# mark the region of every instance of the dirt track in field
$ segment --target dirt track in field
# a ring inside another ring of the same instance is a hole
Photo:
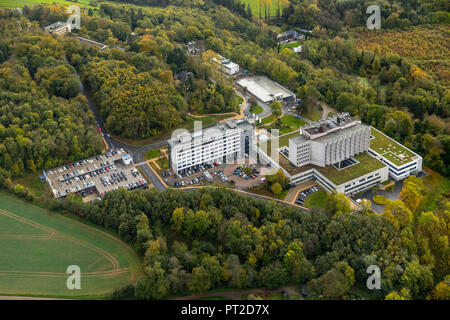
[[[95,251],[107,259],[111,264],[113,268],[107,271],[85,272],[82,276],[89,277],[94,277],[98,276],[105,277],[110,277],[130,271],[128,268],[120,268],[120,265],[116,258],[108,252],[100,248],[75,238],[59,232],[52,228],[45,226],[33,221],[19,216],[2,209],[0,209],[0,214],[32,226],[38,229],[48,232],[50,234],[43,236],[11,235],[2,235],[0,239],[25,239],[48,240],[54,238],[58,238],[70,241],[87,248]],[[0,270],[0,276],[4,275],[37,276],[63,277],[67,277],[67,273],[47,272],[25,271],[4,271]]]

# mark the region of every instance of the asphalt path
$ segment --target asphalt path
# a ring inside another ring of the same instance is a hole
[[[261,118],[270,115],[272,112],[271,107],[258,99],[256,99],[257,104],[264,110],[259,114],[257,116]],[[239,95],[244,96],[247,102],[244,111],[244,115],[248,117],[251,117],[252,115],[249,110],[250,110],[250,104],[249,102],[251,98],[248,94],[243,93],[243,92],[236,89],[235,88],[235,92]]]

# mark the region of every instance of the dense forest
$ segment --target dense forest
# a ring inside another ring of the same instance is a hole
[[[364,26],[368,16],[366,11],[369,6],[375,4],[380,7],[383,24],[385,28],[406,28],[413,25],[446,23],[450,22],[448,1],[442,0],[379,0],[375,1],[369,0],[279,0],[275,1],[267,0],[259,0],[257,12],[251,10],[249,1],[237,0],[214,0],[210,1],[168,0],[118,0],[116,1],[138,4],[145,4],[164,7],[169,5],[180,6],[192,6],[201,7],[213,3],[226,7],[232,12],[250,20],[255,17],[268,21],[285,23],[311,29],[318,25],[334,31],[338,31],[345,27],[355,27]],[[271,13],[271,7],[276,8],[274,17]]]
[[[192,293],[199,293],[218,288],[276,288],[286,285],[306,284],[312,294],[330,298],[355,297],[353,289],[358,288],[364,290],[367,277],[366,269],[370,265],[378,265],[382,271],[381,289],[366,293],[373,298],[400,299],[449,299],[450,281],[450,248],[448,244],[450,213],[448,193],[437,198],[438,208],[431,213],[423,205],[427,198],[437,191],[425,188],[421,179],[410,177],[405,181],[400,200],[390,202],[382,215],[369,211],[370,203],[363,201],[363,209],[352,213],[347,198],[340,194],[329,196],[324,207],[305,212],[293,207],[242,196],[231,190],[222,188],[210,188],[194,191],[170,190],[163,192],[148,190],[130,192],[123,190],[108,193],[102,201],[86,205],[72,198],[65,201],[52,201],[52,207],[75,213],[97,224],[116,230],[122,238],[132,244],[143,255],[145,273],[133,289],[136,297],[143,299],[158,299]]]
[[[337,31],[347,27],[356,27],[365,26],[368,15],[366,11],[369,6],[375,4],[380,7],[383,28],[406,28],[412,25],[447,23],[449,22],[449,3],[445,0],[379,0],[375,1],[367,0],[309,0],[305,1],[299,0],[289,0],[289,6],[283,11],[282,18],[285,22],[293,25],[297,24],[312,28],[318,25],[332,30]]]
[[[318,100],[335,107],[338,111],[345,111],[380,129],[413,150],[424,156],[427,166],[449,176],[450,156],[450,94],[448,89],[419,67],[398,55],[391,53],[380,54],[376,48],[374,52],[357,49],[353,43],[340,38],[321,40],[307,43],[301,55],[317,67],[313,72],[308,64],[300,76],[306,83],[298,89],[299,96],[312,103]],[[366,80],[366,84],[361,83]]]
[[[83,96],[79,95],[80,87],[76,77],[74,68],[63,60],[63,45],[52,37],[41,32],[24,35],[17,30],[9,29],[5,20],[1,20],[0,29],[2,36],[0,48],[4,62],[0,66],[0,172],[13,176],[22,175],[24,171],[35,172],[43,168],[49,168],[78,159],[101,152],[104,146],[95,129],[94,118],[89,109],[87,102]]]
[[[224,78],[220,77],[212,84],[209,77],[215,72],[209,61],[188,57],[181,45],[184,41],[199,39],[199,28],[176,29],[171,23],[166,30],[153,29],[160,18],[156,15],[144,14],[142,9],[136,10],[130,7],[126,10],[103,4],[101,6],[104,17],[83,15],[82,29],[77,34],[105,43],[112,48],[116,45],[127,46],[127,52],[116,49],[100,52],[94,48],[81,44],[76,39],[63,39],[64,49],[69,62],[80,74],[82,79],[100,110],[107,128],[115,135],[137,139],[145,138],[163,133],[184,121],[188,112],[199,113],[212,113],[235,112],[239,109],[239,101],[232,87]],[[56,21],[64,20],[66,15],[63,7],[37,5],[32,8],[23,9],[23,15],[43,26]],[[182,81],[176,81],[176,74],[186,70],[195,72],[195,78]],[[131,26],[138,35],[131,35]],[[181,18],[182,12],[178,15],[174,20]],[[15,15],[9,11],[9,16]]]

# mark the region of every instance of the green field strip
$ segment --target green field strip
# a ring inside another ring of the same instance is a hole
[[[98,229],[55,213],[50,212],[10,195],[0,192],[0,222],[2,226],[0,232],[0,294],[20,294],[54,296],[96,296],[111,292],[116,288],[135,281],[137,274],[141,272],[139,259],[133,250],[117,238],[110,234]],[[68,290],[65,282],[69,276],[66,272],[68,265],[78,265],[81,270],[81,290]]]

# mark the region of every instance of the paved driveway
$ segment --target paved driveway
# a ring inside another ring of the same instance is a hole
[[[263,102],[258,99],[255,98],[255,99],[260,107],[262,107],[263,111],[259,114],[257,116],[261,118],[269,115],[272,114],[272,111],[270,106]],[[249,101],[251,97],[249,95],[235,89],[236,92],[240,95],[245,97],[247,103],[244,109],[244,115],[248,117],[252,116],[251,115],[250,110],[249,112],[250,106],[250,105]]]
[[[373,196],[378,195],[382,195],[389,199],[390,200],[398,200],[400,196],[400,192],[402,188],[403,183],[403,179],[395,182],[394,188],[393,192],[389,192],[385,190],[382,190],[378,189],[377,191],[369,190],[364,193],[361,198],[365,198],[370,200],[372,205],[372,209],[378,213],[382,213],[384,210],[385,205],[380,205],[375,203],[373,200]],[[357,197],[353,197],[354,200]]]

